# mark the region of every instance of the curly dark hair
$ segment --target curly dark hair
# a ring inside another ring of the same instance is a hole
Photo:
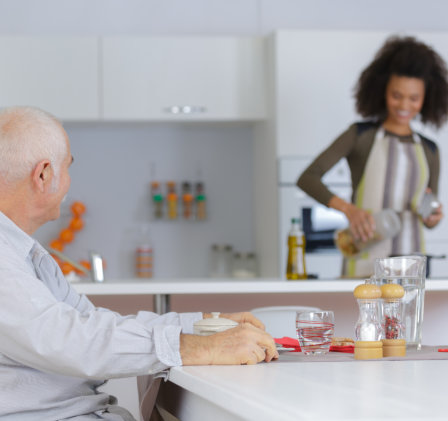
[[[432,123],[438,128],[446,121],[448,114],[448,81],[446,63],[432,48],[410,36],[405,37],[391,36],[376,54],[372,62],[361,73],[354,90],[354,96],[356,100],[356,109],[361,116],[383,120],[387,115],[385,96],[386,88],[390,78],[393,75],[417,78],[423,80],[425,84],[425,98],[420,114],[423,123]]]

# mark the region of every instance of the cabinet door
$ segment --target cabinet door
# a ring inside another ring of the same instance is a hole
[[[19,105],[27,105],[36,106],[52,113],[63,120],[90,120],[99,118],[98,71],[98,38],[2,37],[0,41],[0,54],[2,61],[0,68],[0,107]]]
[[[275,84],[277,99],[276,117],[277,121],[277,156],[289,156],[294,155],[314,157],[358,118],[355,112],[355,105],[353,97],[353,89],[363,68],[367,66],[388,35],[386,32],[336,31],[331,32],[321,31],[280,31],[275,38],[275,61],[276,73]]]
[[[103,95],[105,119],[142,120],[221,120],[256,119],[264,116],[264,82],[263,47],[261,39],[249,38],[194,37],[176,38],[114,38],[103,38],[102,54],[103,60]]]

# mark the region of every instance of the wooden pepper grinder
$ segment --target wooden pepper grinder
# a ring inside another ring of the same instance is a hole
[[[354,291],[354,295],[358,302],[360,315],[355,328],[355,343],[354,358],[358,360],[377,359],[383,357],[383,344],[381,340],[382,332],[382,328],[379,319],[379,307],[381,295],[381,291],[380,287],[370,280],[366,280],[365,283],[357,286]]]
[[[390,283],[381,286],[381,290],[383,303],[382,310],[382,322],[384,335],[383,344],[383,353],[384,357],[393,356],[406,356],[406,342],[404,338],[404,326],[402,320],[402,299],[405,293],[404,289],[401,285]]]

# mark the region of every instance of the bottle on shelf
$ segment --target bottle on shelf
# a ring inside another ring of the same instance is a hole
[[[183,182],[182,187],[182,204],[183,210],[182,208],[183,218],[186,220],[190,220],[194,219],[193,204],[193,196],[191,192],[191,184],[188,182]]]
[[[167,182],[167,194],[166,198],[167,206],[167,215],[168,219],[173,220],[177,219],[178,215],[178,197],[176,191],[176,185],[174,181],[171,181]]]
[[[153,209],[153,215],[154,219],[162,219],[163,217],[163,195],[162,195],[160,183],[158,181],[155,181],[151,182],[151,193]]]
[[[245,253],[239,252],[235,252],[233,256],[233,261],[232,276],[235,278],[254,278],[257,276],[256,271],[256,266],[255,253],[251,252]]]
[[[233,258],[233,247],[228,244],[213,244],[211,247],[211,259],[210,276],[213,278],[229,278],[232,276]]]
[[[196,219],[199,220],[205,220],[207,216],[206,201],[206,199],[204,187],[204,183],[200,182],[196,182],[196,194],[195,198],[196,210]]]
[[[149,227],[146,226],[141,228],[137,245],[135,251],[135,276],[138,278],[153,278],[153,248],[149,231]]]
[[[307,276],[305,260],[305,248],[306,242],[304,234],[301,228],[300,219],[294,217],[291,221],[291,227],[288,236],[288,254],[286,272],[286,278],[289,280],[307,279]]]

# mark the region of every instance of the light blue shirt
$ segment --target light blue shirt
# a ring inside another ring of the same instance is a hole
[[[169,367],[182,365],[179,349],[179,333],[193,333],[193,322],[202,319],[202,313],[169,313],[161,316],[154,313],[143,311],[131,316],[122,316],[107,309],[95,308],[86,296],[78,294],[65,279],[56,263],[43,247],[0,212],[0,420],[16,421],[61,420],[86,414],[98,419],[117,420],[116,415],[103,413],[109,403],[109,395],[95,391],[106,379],[141,375],[159,372]],[[75,420],[92,418],[83,416]]]

